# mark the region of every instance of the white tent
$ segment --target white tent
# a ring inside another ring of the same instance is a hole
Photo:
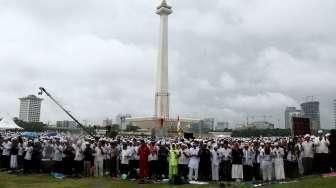
[[[0,122],[0,130],[20,130],[24,129],[22,128],[17,125],[16,124],[13,120],[13,119],[8,117],[4,117]]]

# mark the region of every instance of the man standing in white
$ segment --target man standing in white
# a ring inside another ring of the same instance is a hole
[[[190,158],[188,168],[189,166],[189,176],[188,174],[189,181],[192,181],[194,176],[194,180],[198,181],[198,176],[199,160],[200,160],[199,157],[198,152],[199,154],[199,149],[195,143],[192,143],[192,147],[189,150],[189,154]]]
[[[218,150],[217,146],[213,146],[215,147],[211,150],[211,154],[212,168],[212,180],[214,181],[218,181],[219,179],[219,168],[220,158],[220,154]]]
[[[161,4],[157,7],[156,14],[160,15],[160,34],[158,54],[157,71],[157,78],[155,98],[155,114],[157,118],[169,118],[169,103],[168,80],[168,17],[172,12],[172,7],[167,4],[166,0],[162,0]]]
[[[283,180],[285,179],[284,164],[283,158],[285,154],[283,148],[279,146],[278,142],[274,143],[275,148],[273,150],[274,161],[275,179],[278,180]]]
[[[302,162],[304,170],[304,174],[307,175],[308,175],[312,174],[312,170],[313,164],[314,153],[313,148],[314,150],[314,145],[312,141],[310,139],[310,135],[308,134],[307,133],[304,137],[305,141],[302,144],[303,155],[302,158]]]

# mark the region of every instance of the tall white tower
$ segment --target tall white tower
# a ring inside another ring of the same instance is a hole
[[[169,103],[168,80],[168,16],[173,12],[172,7],[167,4],[166,0],[162,0],[160,5],[157,7],[156,14],[160,15],[160,33],[158,53],[157,70],[157,79],[155,97],[155,116],[158,118],[169,118]]]

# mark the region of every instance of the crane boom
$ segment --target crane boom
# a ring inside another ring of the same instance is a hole
[[[38,89],[40,90],[39,95],[42,95],[44,93],[58,106],[73,120],[77,123],[78,126],[91,136],[95,138],[95,135],[94,135],[84,126],[67,110],[52,96],[49,92],[47,92],[45,88],[41,87]]]

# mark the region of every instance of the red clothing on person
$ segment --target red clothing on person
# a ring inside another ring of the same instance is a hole
[[[139,149],[138,151],[139,157],[139,164],[140,172],[139,174],[140,178],[148,177],[149,176],[149,172],[148,157],[150,153],[150,151],[146,144],[142,144]]]

